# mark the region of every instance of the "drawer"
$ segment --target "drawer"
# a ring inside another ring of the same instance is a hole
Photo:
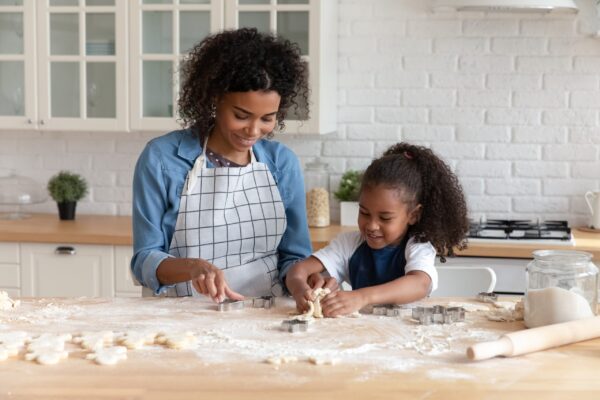
[[[0,242],[0,263],[12,263],[16,264],[20,263],[19,258],[19,244],[17,243],[4,242]]]
[[[5,287],[20,288],[20,266],[17,264],[0,264],[0,286]]]

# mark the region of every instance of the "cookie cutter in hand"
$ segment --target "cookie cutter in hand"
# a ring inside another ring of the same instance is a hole
[[[251,298],[246,300],[245,303],[249,306],[253,308],[258,308],[269,309],[274,306],[274,297],[272,296],[263,296],[261,297]]]
[[[297,319],[292,319],[288,320],[284,320],[281,325],[281,326],[284,331],[293,332],[291,333],[298,332],[305,332],[309,329],[308,328],[309,321],[305,320]]]
[[[413,319],[424,325],[437,324],[443,324],[464,321],[465,317],[465,309],[462,307],[448,307],[437,305],[430,307],[416,307],[412,309],[412,319]]]
[[[497,301],[498,299],[498,295],[492,292],[481,292],[476,295],[477,300],[486,303],[493,303]]]
[[[244,301],[240,300],[225,299],[224,301],[217,304],[217,307],[218,311],[228,311],[239,310],[244,309]]]
[[[382,304],[378,305],[374,305],[372,308],[372,315],[395,316],[400,316],[402,310],[406,309],[406,307],[394,304]]]

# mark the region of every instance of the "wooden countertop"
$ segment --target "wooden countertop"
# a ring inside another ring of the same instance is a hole
[[[0,220],[0,241],[11,242],[63,243],[88,244],[132,245],[131,217],[126,216],[84,215],[78,215],[75,221],[60,221],[56,214],[32,214],[32,218],[20,220]],[[573,234],[575,241],[575,246],[558,246],[533,244],[511,244],[471,242],[467,249],[457,253],[462,256],[521,258],[531,258],[532,251],[541,249],[578,250],[592,253],[596,262],[600,261],[600,233],[583,232],[575,227]],[[323,228],[311,228],[310,233],[314,251],[322,248],[339,233],[356,230],[356,228],[333,225]]]
[[[313,333],[321,331],[325,335],[291,334],[264,330],[266,320],[279,321],[287,315],[288,309],[279,307],[273,310],[242,310],[238,312],[220,313],[206,309],[198,300],[149,298],[127,299],[81,299],[22,299],[21,310],[0,311],[0,321],[11,329],[45,332],[65,333],[74,328],[91,331],[131,329],[154,325],[156,329],[166,329],[184,319],[195,326],[193,331],[206,335],[200,350],[169,350],[156,345],[129,351],[127,360],[113,366],[99,366],[85,359],[86,352],[71,344],[69,358],[54,366],[42,366],[23,360],[23,353],[0,363],[0,398],[31,399],[194,399],[203,398],[226,399],[374,399],[409,398],[450,400],[575,398],[579,400],[599,398],[600,382],[597,377],[600,366],[600,338],[515,358],[499,358],[478,362],[469,362],[464,355],[465,346],[483,340],[481,335],[493,336],[523,328],[521,322],[490,322],[480,313],[468,313],[464,325],[417,326],[405,319],[364,315],[360,318],[325,319],[310,326]],[[335,365],[313,365],[304,360],[275,366],[262,362],[260,356],[246,358],[255,345],[259,354],[275,344],[260,338],[260,331],[267,337],[279,336],[293,347],[296,342],[299,353],[310,352],[312,347],[342,346],[352,342],[355,346],[345,362]],[[447,348],[424,354],[410,347],[411,341],[441,340],[443,334],[450,338]],[[379,338],[382,347],[391,354],[381,361],[393,364],[372,368],[364,359],[374,361],[370,355],[377,347],[373,338]],[[217,351],[228,351],[241,356],[226,363],[206,356]],[[459,332],[475,332],[462,342]],[[210,324],[222,319],[226,321],[216,328]],[[399,325],[402,333],[398,334],[389,330]],[[241,323],[254,328],[241,331]],[[89,325],[76,323],[85,319]],[[435,335],[426,336],[427,329]],[[229,349],[220,348],[224,342]],[[60,322],[47,324],[52,319]]]

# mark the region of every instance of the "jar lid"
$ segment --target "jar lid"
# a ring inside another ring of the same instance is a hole
[[[44,202],[46,200],[47,196],[44,186],[29,177],[17,175],[12,172],[9,176],[0,177],[0,204],[5,205],[20,205],[40,203]]]
[[[314,161],[306,163],[306,169],[309,170],[324,170],[324,171],[328,170],[328,166],[329,164],[323,162],[318,158],[317,157]]]

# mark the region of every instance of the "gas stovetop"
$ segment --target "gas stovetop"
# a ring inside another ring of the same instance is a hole
[[[480,239],[500,241],[520,241],[530,243],[537,242],[539,243],[573,245],[573,241],[570,228],[567,221],[557,221],[553,220],[547,221],[517,220],[483,219],[479,221],[471,221],[469,235],[469,239]]]

